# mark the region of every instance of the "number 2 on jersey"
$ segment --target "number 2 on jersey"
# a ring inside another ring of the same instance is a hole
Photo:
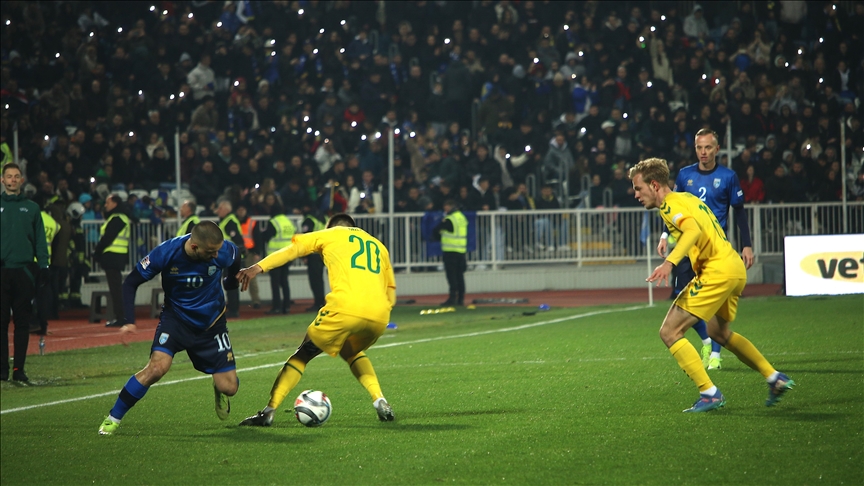
[[[702,186],[698,188],[699,195],[698,198],[702,201],[704,202],[706,200],[707,190],[704,186]]]
[[[358,251],[354,253],[351,259],[351,268],[355,268],[361,270],[367,270],[375,274],[380,273],[380,250],[374,241],[365,241],[357,235],[350,235],[348,241],[351,243],[356,241],[359,247]],[[366,266],[364,267],[356,261],[365,253],[366,255]],[[373,269],[373,250],[374,252],[375,259],[374,261],[375,265]]]

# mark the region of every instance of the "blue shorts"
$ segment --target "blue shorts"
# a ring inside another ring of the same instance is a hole
[[[236,369],[232,347],[228,336],[227,321],[224,314],[208,329],[204,330],[195,328],[182,322],[169,308],[164,308],[160,316],[160,321],[156,329],[151,350],[163,352],[173,357],[176,353],[185,350],[197,370],[207,374],[221,373]]]

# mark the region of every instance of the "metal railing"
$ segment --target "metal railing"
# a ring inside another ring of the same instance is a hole
[[[467,254],[469,264],[497,268],[503,265],[550,263],[586,264],[601,263],[626,263],[644,261],[646,257],[645,237],[650,235],[652,254],[659,235],[665,228],[656,212],[647,213],[640,207],[624,208],[568,209],[549,211],[485,211],[476,213],[473,231],[475,244]],[[843,220],[842,204],[838,203],[752,205],[746,206],[755,257],[782,255],[784,236],[807,234],[842,234]],[[393,267],[409,272],[437,267],[441,262],[429,242],[423,239],[423,213],[402,213],[393,216],[393,241],[389,241],[391,223],[388,215],[354,215],[359,226],[385,243],[390,251]],[[129,260],[131,266],[164,240],[174,236],[177,228],[176,220],[155,225],[145,220],[133,227]],[[848,205],[848,225],[851,233],[864,233],[864,202],[853,202]],[[83,221],[89,256],[98,241],[98,229],[103,221]],[[267,224],[267,217],[255,217],[259,224]],[[93,273],[101,274],[98,264],[94,262]],[[299,229],[301,220],[292,216],[292,220]],[[291,268],[302,268],[302,261]],[[740,250],[740,236],[735,247]]]

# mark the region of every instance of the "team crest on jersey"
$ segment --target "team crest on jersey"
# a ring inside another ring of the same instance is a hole
[[[141,265],[143,269],[147,269],[150,264],[149,255],[147,256],[145,256],[140,262]]]
[[[171,267],[170,272],[170,274],[175,275],[179,273],[179,271],[178,267],[174,266],[175,267]]]
[[[721,183],[721,179],[719,178],[715,178],[713,184],[714,188],[719,188]]]
[[[162,333],[159,338],[159,343],[160,345],[164,345],[167,341],[169,338],[169,334],[167,333]]]
[[[688,187],[693,185],[693,181],[692,179],[688,179],[687,184]]]
[[[217,270],[217,267],[215,266],[209,266],[208,269],[208,276],[211,276],[215,274]]]

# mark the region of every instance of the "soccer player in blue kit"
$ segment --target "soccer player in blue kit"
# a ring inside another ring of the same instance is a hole
[[[131,377],[120,392],[114,406],[99,428],[99,435],[111,435],[116,431],[126,413],[145,395],[149,388],[169,371],[175,353],[185,350],[196,369],[213,377],[216,415],[222,420],[227,420],[230,410],[229,397],[236,394],[239,384],[226,322],[226,307],[223,289],[238,288],[239,284],[235,277],[241,266],[240,252],[232,242],[223,240],[222,230],[210,221],[197,224],[190,234],[174,238],[160,244],[137,264],[123,283],[125,319],[128,325],[134,325],[134,305],[136,289],[143,283],[161,274],[166,300],[156,329],[149,361],[146,367]],[[227,277],[222,278],[222,270],[228,268]]]
[[[674,191],[691,193],[696,196],[709,207],[721,225],[724,232],[728,233],[728,220],[729,206],[733,208],[742,244],[741,255],[747,270],[753,265],[754,259],[747,216],[744,206],[743,194],[737,174],[733,170],[716,164],[716,156],[719,149],[719,139],[714,131],[704,128],[695,133],[695,149],[699,162],[685,167],[680,170],[676,179]],[[710,370],[721,369],[720,344],[710,339],[705,322],[701,320],[693,327],[699,335],[703,343],[701,354],[703,365]],[[690,260],[685,257],[674,270],[675,283],[673,297],[678,295],[695,276]],[[668,234],[664,232],[660,239],[657,250],[664,259],[668,244]]]

